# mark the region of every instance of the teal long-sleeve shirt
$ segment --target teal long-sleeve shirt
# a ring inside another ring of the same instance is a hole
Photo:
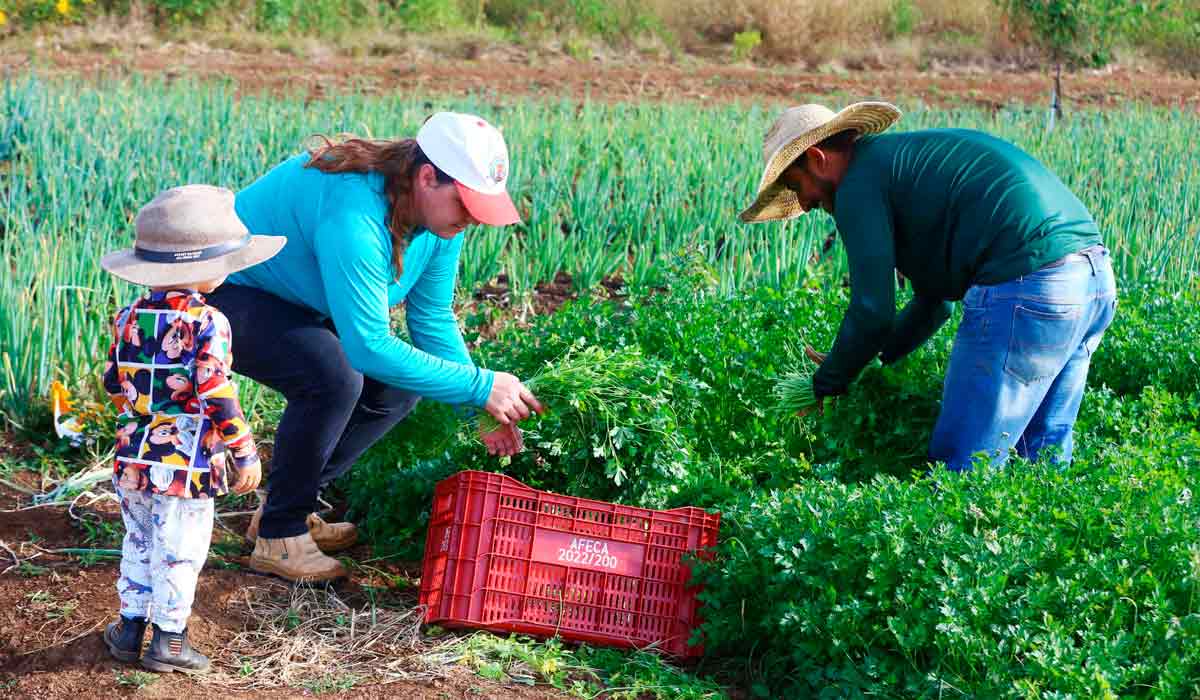
[[[844,394],[849,384],[876,355],[886,364],[902,358],[928,340],[950,316],[950,302],[960,300],[971,285],[990,285],[1012,280],[1101,241],[1099,231],[1087,209],[1059,178],[1034,158],[1008,142],[977,131],[961,129],[936,129],[866,137],[857,142],[849,167],[835,194],[834,217],[850,267],[851,300],[832,349],[812,380],[817,396]],[[897,316],[895,308],[896,270],[910,280],[915,297]]]
[[[494,374],[474,365],[466,349],[452,304],[463,234],[446,241],[423,229],[415,234],[404,253],[402,274],[397,280],[392,263],[392,239],[386,225],[387,207],[381,174],[327,174],[305,166],[310,156],[302,153],[281,163],[236,195],[235,211],[251,233],[287,236],[288,242],[277,256],[231,276],[228,282],[257,288],[332,319],[351,366],[371,378],[442,402],[484,406],[490,393]],[[404,301],[411,344],[393,335],[390,325],[390,308]]]

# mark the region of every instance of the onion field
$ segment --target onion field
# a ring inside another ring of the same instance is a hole
[[[14,434],[49,435],[47,398],[55,380],[95,406],[112,311],[139,292],[99,268],[101,254],[131,244],[136,210],[167,186],[204,182],[237,190],[302,148],[312,134],[411,137],[428,114],[445,109],[478,113],[502,128],[512,156],[509,187],[525,223],[467,230],[459,279],[460,301],[485,288],[507,288],[512,308],[465,307],[459,319],[479,365],[512,372],[544,392],[550,411],[523,424],[525,451],[503,461],[485,452],[472,421],[450,407],[426,401],[355,464],[336,492],[378,561],[419,561],[435,483],[463,469],[501,471],[535,488],[650,508],[698,506],[722,511],[720,545],[692,572],[703,587],[702,666],[661,676],[643,657],[615,657],[613,675],[573,686],[570,668],[471,658],[485,677],[535,682],[584,697],[641,698],[830,697],[1198,698],[1200,678],[1200,425],[1200,122],[1194,113],[1144,106],[1071,112],[1051,130],[1040,108],[933,108],[910,102],[897,129],[967,126],[1010,140],[1045,162],[1092,211],[1114,262],[1119,290],[1116,317],[1091,359],[1071,465],[1014,459],[1005,467],[954,475],[930,464],[926,451],[961,310],[922,348],[896,365],[867,367],[847,395],[812,412],[811,351],[830,349],[849,299],[848,270],[831,218],[818,212],[789,223],[743,225],[736,216],[749,202],[762,169],[761,138],[780,105],[620,103],[336,94],[322,99],[237,93],[230,85],[135,79],[103,83],[23,79],[3,83],[0,96],[0,423]],[[579,297],[551,314],[528,314],[539,286],[567,274]],[[248,413],[269,432],[278,418],[279,398],[240,377]],[[604,284],[622,294],[590,294]]]
[[[504,274],[515,302],[526,301],[536,285],[566,271],[579,291],[594,289],[605,278],[617,277],[632,289],[663,284],[665,260],[687,246],[703,251],[726,291],[757,285],[792,287],[807,277],[833,227],[827,217],[810,217],[788,225],[743,226],[735,215],[748,202],[760,168],[759,140],[773,113],[762,106],[614,105],[472,100],[437,101],[348,95],[320,101],[237,95],[221,86],[131,81],[98,87],[27,80],[4,84],[0,97],[0,246],[7,269],[0,286],[0,405],[10,420],[22,420],[32,396],[44,396],[53,378],[76,379],[95,368],[111,304],[132,292],[93,264],[103,252],[130,244],[132,215],[161,188],[188,183],[211,183],[236,190],[296,151],[314,134],[347,132],[374,137],[410,136],[429,113],[442,108],[476,112],[502,126],[513,155],[510,187],[526,220],[522,226],[470,231],[459,280],[465,294]],[[1146,108],[1078,114],[1048,134],[1043,113],[1025,110],[930,110],[911,104],[899,128],[951,126],[982,128],[1028,149],[1058,173],[1095,214],[1124,281],[1161,280],[1174,289],[1188,285],[1200,263],[1200,176],[1191,153],[1200,131],[1193,115]]]

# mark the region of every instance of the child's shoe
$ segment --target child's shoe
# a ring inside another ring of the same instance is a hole
[[[143,639],[147,624],[146,618],[128,618],[121,616],[118,622],[111,623],[106,627],[103,637],[105,643],[113,657],[124,662],[136,661],[141,655]]]
[[[209,666],[209,659],[191,647],[188,641],[186,627],[182,632],[176,633],[163,631],[155,624],[153,628],[153,635],[149,648],[142,660],[142,665],[151,670],[162,672],[172,672],[177,671],[190,674],[207,672]]]

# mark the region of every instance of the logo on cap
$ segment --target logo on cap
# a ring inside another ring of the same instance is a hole
[[[489,169],[489,177],[494,183],[499,184],[503,182],[507,176],[507,160],[502,156],[498,156],[492,160]]]

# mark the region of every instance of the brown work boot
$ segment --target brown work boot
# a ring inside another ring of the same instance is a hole
[[[333,553],[347,548],[357,543],[357,527],[352,523],[328,523],[314,513],[309,515],[306,522],[311,536],[323,553]],[[252,516],[250,523],[245,534],[246,539],[253,544],[257,538],[264,506],[260,503],[259,507]]]
[[[335,523],[326,523],[317,513],[312,513],[307,517],[306,522],[309,532],[317,546],[325,553],[331,553],[349,548],[357,542],[357,527],[352,523],[347,522]]]
[[[256,572],[272,574],[296,582],[307,582],[326,581],[348,576],[345,567],[338,561],[322,553],[308,532],[299,535],[285,538],[274,538],[260,537],[256,539],[255,547],[250,559],[250,568]]]

